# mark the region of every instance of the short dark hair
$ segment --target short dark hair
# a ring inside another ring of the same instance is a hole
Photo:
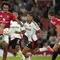
[[[7,2],[3,1],[1,5],[1,10],[5,4],[6,5],[10,8],[10,4]]]
[[[32,12],[27,12],[27,14],[30,14],[28,15],[33,16]]]
[[[49,15],[54,16],[55,16],[55,13],[53,12],[48,12]]]

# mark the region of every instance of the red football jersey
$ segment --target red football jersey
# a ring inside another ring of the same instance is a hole
[[[10,21],[12,20],[16,20],[15,16],[11,13],[10,12],[8,13],[4,13],[2,10],[0,13],[0,24],[4,24],[5,26],[5,28],[9,28],[10,26]]]
[[[60,25],[60,19],[58,19],[54,17],[55,18],[52,18],[51,22],[56,29],[56,25]]]

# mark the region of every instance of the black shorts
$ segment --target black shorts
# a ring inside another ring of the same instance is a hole
[[[29,42],[27,45],[28,48],[33,49],[37,48],[37,41],[33,41],[35,42]]]
[[[11,40],[10,39],[9,44],[8,48],[12,47],[10,48],[15,49],[16,45],[20,45],[20,39],[18,38],[13,39],[15,40]]]
[[[37,46],[37,41],[31,42],[28,41],[28,37],[25,35],[23,35],[23,38],[26,42],[27,40],[27,47],[31,49],[35,49]]]
[[[28,37],[25,35],[23,35],[23,37],[24,41],[28,41]]]

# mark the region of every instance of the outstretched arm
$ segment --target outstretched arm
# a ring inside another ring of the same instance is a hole
[[[16,22],[22,27],[23,27],[23,25],[18,18],[18,13],[17,12],[13,12],[13,14],[15,17]]]
[[[38,32],[39,30],[40,36],[41,36],[45,35],[44,34],[43,30],[39,29]]]

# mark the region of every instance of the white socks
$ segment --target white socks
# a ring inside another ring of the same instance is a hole
[[[25,60],[25,56],[23,55],[21,50],[19,50],[19,55],[20,55],[22,60]]]
[[[27,60],[31,60],[31,58],[29,57],[27,58],[25,59]]]
[[[19,50],[19,55],[20,55],[22,60],[25,60],[25,57],[22,53],[22,52],[23,51]],[[29,57],[27,58],[26,59],[27,60],[31,60],[31,58]]]
[[[48,48],[44,47],[39,49],[41,51],[39,52],[47,51],[47,49]]]

